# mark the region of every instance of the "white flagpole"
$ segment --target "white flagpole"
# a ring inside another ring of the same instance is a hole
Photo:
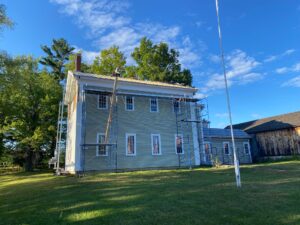
[[[235,169],[236,183],[237,187],[241,187],[241,180],[240,175],[239,162],[237,157],[236,150],[234,135],[233,131],[232,120],[231,110],[229,93],[228,89],[228,85],[226,71],[224,56],[224,52],[223,48],[221,31],[219,13],[219,7],[218,0],[215,0],[216,4],[216,9],[218,28],[219,40],[219,44],[221,57],[223,70],[224,78],[226,93],[227,103],[229,118],[231,134],[232,144],[233,148],[234,162]]]

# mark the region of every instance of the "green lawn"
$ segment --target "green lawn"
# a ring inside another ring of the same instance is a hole
[[[243,167],[241,171],[243,188],[239,189],[235,188],[233,168],[203,168],[191,170],[169,170],[134,172],[123,173],[89,174],[83,178],[69,177],[56,177],[48,173],[17,173],[5,175],[0,175],[0,224],[40,224],[92,224],[115,224],[119,225],[128,224],[166,224],[170,225],[177,224],[203,224],[207,225],[230,224],[258,224],[265,225],[288,224],[300,224],[300,161],[291,161],[278,163],[261,164]]]

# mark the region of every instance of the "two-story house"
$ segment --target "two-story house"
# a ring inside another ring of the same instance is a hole
[[[197,90],[196,88],[173,84],[124,78],[119,77],[117,82],[115,103],[111,107],[111,102],[114,84],[116,78],[112,76],[106,76],[68,71],[64,102],[68,107],[68,119],[67,142],[65,160],[65,171],[72,173],[81,171],[118,170],[170,167],[194,167],[205,163],[206,158],[205,154],[210,154],[205,149],[200,116],[201,106],[194,97]],[[105,137],[110,110],[112,117],[112,121],[110,125],[108,142]]]

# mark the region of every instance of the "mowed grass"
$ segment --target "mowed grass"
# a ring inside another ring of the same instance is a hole
[[[192,170],[167,170],[120,173],[90,174],[82,178],[70,177],[56,177],[48,173],[17,173],[0,176],[0,224],[40,224],[92,224],[115,224],[119,225],[128,224],[166,224],[170,225],[179,224],[185,225],[192,224],[216,225],[223,224],[258,224],[265,225],[288,224],[300,224],[300,161],[291,161],[278,163],[261,164],[242,167],[241,171],[243,188],[236,189],[233,168],[200,168]]]

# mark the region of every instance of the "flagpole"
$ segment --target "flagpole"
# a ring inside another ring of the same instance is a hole
[[[241,179],[240,175],[239,162],[237,157],[236,150],[234,135],[232,123],[232,117],[231,110],[229,93],[228,86],[226,70],[224,57],[224,53],[222,41],[221,28],[220,24],[219,11],[219,7],[218,0],[215,0],[216,6],[216,10],[218,27],[219,41],[219,45],[221,57],[223,71],[224,77],[225,86],[227,103],[228,112],[229,118],[231,135],[233,151],[234,159],[235,172],[236,180],[236,184],[238,188],[241,187]]]

